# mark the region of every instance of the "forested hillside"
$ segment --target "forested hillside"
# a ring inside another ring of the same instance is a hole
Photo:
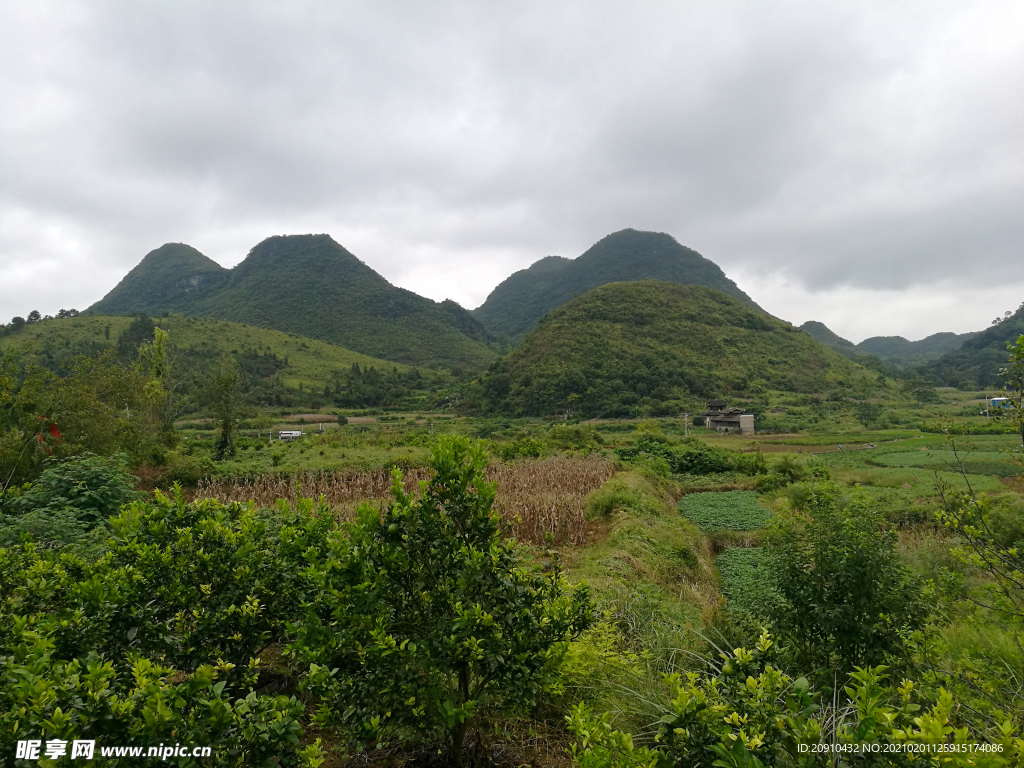
[[[840,385],[870,388],[879,377],[823,346],[795,328],[716,290],[659,281],[642,281],[604,285],[549,314],[510,355],[494,363],[471,388],[470,403],[483,411],[536,415],[570,411],[589,416],[625,416],[638,407],[654,407],[656,413],[679,411],[685,402],[707,397],[764,391],[823,392]]]
[[[938,359],[921,368],[922,374],[939,386],[951,386],[970,389],[984,387],[1002,386],[998,371],[1005,366],[1008,356],[1007,343],[1015,341],[1024,331],[1024,304],[1018,310],[998,323],[968,339],[956,350],[948,352]]]
[[[492,332],[515,340],[533,328],[544,315],[575,297],[607,283],[652,279],[684,284],[695,284],[719,290],[751,306],[757,306],[718,266],[695,251],[681,245],[668,234],[627,229],[606,236],[576,259],[550,256],[540,260],[527,269],[515,273],[496,287],[481,306],[472,313]]]
[[[325,342],[247,324],[172,314],[161,318],[84,315],[27,324],[18,331],[0,337],[0,354],[7,348],[26,355],[45,369],[63,376],[74,369],[80,357],[112,353],[125,366],[137,361],[139,347],[153,340],[155,327],[169,333],[169,354],[182,414],[203,409],[201,389],[226,363],[238,372],[245,400],[252,405],[263,405],[364,407],[405,402],[411,393],[446,386],[452,382],[449,375],[377,359]]]
[[[269,237],[251,250],[245,260],[231,270],[218,270],[213,262],[187,246],[167,245],[149,254],[112,292],[87,310],[87,314],[141,312],[156,316],[168,311],[252,324],[330,342],[375,357],[412,365],[478,370],[496,356],[486,345],[487,334],[483,327],[454,302],[438,303],[393,285],[325,234]]]

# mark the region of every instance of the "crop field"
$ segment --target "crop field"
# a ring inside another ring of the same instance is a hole
[[[541,544],[549,534],[554,537],[554,543],[580,545],[586,542],[586,522],[584,504],[587,494],[601,486],[614,472],[614,464],[598,454],[580,458],[560,456],[543,459],[491,464],[487,473],[488,480],[498,482],[495,509],[511,526],[512,535],[524,543]],[[332,472],[303,472],[292,474],[263,474],[247,479],[211,479],[200,482],[195,498],[215,498],[223,502],[252,500],[259,507],[272,507],[279,498],[293,505],[298,498],[324,498],[340,519],[352,519],[357,504],[364,501],[381,502],[390,498],[391,474],[386,468],[368,471],[340,470]],[[428,479],[429,471],[421,466],[403,471],[404,486],[407,493],[417,493],[420,482]]]
[[[970,474],[986,475],[1004,477],[1020,474],[1024,467],[1011,461],[1011,457],[1004,453],[995,451],[967,451],[957,454],[949,450],[912,450],[871,456],[870,463],[890,467],[915,467],[929,469],[940,469],[956,471],[959,461],[963,466],[964,470]]]
[[[712,492],[692,493],[683,497],[679,504],[681,514],[695,523],[703,531],[730,530],[748,531],[764,528],[772,521],[772,514],[758,503],[757,494],[752,491],[728,491],[724,492]]]
[[[734,612],[746,613],[756,617],[764,616],[766,607],[778,602],[780,598],[775,585],[775,578],[770,548],[764,547],[729,547],[724,550],[715,561],[720,577],[722,595],[726,598],[729,609]]]

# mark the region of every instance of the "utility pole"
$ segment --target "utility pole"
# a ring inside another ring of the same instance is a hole
[[[684,437],[688,437],[688,423],[689,413],[684,413]]]

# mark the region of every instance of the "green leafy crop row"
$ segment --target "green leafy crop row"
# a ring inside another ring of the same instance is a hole
[[[683,516],[693,521],[703,530],[710,531],[727,529],[732,530],[755,530],[767,527],[772,519],[772,514],[758,503],[756,493],[751,491],[732,491],[728,492],[709,492],[689,494],[680,501],[679,508]]]

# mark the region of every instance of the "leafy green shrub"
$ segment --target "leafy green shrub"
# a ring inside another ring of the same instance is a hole
[[[858,764],[885,766],[933,765],[996,768],[1019,765],[1024,756],[1024,740],[1016,736],[1013,722],[1005,719],[984,735],[953,726],[956,707],[952,695],[943,688],[921,690],[909,679],[894,688],[887,684],[886,666],[853,669],[840,700],[835,708],[802,677],[794,679],[777,667],[784,654],[766,632],[751,650],[741,648],[725,653],[709,672],[667,675],[664,711],[657,723],[656,748],[635,748],[629,734],[611,730],[607,716],[596,716],[582,703],[566,719],[579,740],[572,752],[577,764],[585,768],[634,768],[668,765],[690,768],[712,765],[724,768],[761,768],[768,766],[815,768],[830,763],[833,755],[853,755]]]
[[[329,537],[327,564],[309,569],[317,590],[289,652],[310,664],[306,687],[322,699],[316,721],[343,724],[356,744],[395,736],[408,739],[433,737],[447,740],[454,765],[461,765],[462,745],[470,721],[484,705],[508,710],[532,703],[540,690],[553,679],[563,641],[590,625],[592,610],[586,586],[567,594],[557,563],[546,574],[525,566],[518,544],[502,537],[502,521],[492,509],[496,487],[483,479],[487,459],[482,446],[460,437],[444,436],[433,446],[430,477],[419,499],[405,493],[400,475],[395,473],[392,503],[382,511],[366,503],[346,534]]]
[[[7,505],[11,514],[15,516],[29,512],[60,509],[73,510],[76,517],[91,528],[118,513],[122,506],[139,498],[141,494],[135,491],[136,478],[126,470],[124,455],[104,458],[90,454],[85,454],[61,461],[49,460],[41,476],[33,483],[24,487],[21,493]]]
[[[100,747],[119,745],[148,746],[181,744],[211,746],[213,760],[219,765],[241,766],[318,765],[316,760],[302,760],[297,749],[301,734],[302,705],[294,698],[249,696],[232,700],[214,666],[202,665],[185,679],[175,670],[137,654],[128,655],[124,671],[94,652],[69,660],[56,655],[50,639],[57,623],[51,618],[7,617],[0,629],[0,750],[12,760],[18,740],[65,740],[69,749],[73,740],[96,740],[95,757],[100,758]],[[138,758],[102,760],[113,765],[138,764]],[[177,764],[198,764],[199,760],[177,760]]]
[[[547,439],[555,447],[560,450],[590,451],[600,449],[603,441],[595,427],[576,424],[559,423],[550,427],[547,433]]]
[[[693,521],[704,531],[724,530],[755,530],[766,528],[771,522],[773,518],[772,514],[758,503],[756,493],[751,491],[730,491],[726,492],[708,492],[688,494],[680,500],[679,509],[683,516]]]
[[[196,487],[200,480],[213,474],[215,467],[212,461],[207,457],[198,458],[173,451],[168,456],[164,473],[159,477],[160,485],[169,486],[175,483],[189,487]]]
[[[105,557],[88,563],[67,556],[59,561],[46,558],[30,545],[13,548],[0,561],[0,583],[5,584],[6,605],[15,613],[49,615],[59,619],[49,638],[59,658],[74,659],[97,651],[109,659],[122,658],[129,650],[167,661],[177,669],[187,671],[222,660],[235,668],[226,676],[232,680],[251,680],[256,665],[252,660],[268,643],[283,639],[287,622],[296,618],[308,591],[301,569],[322,555],[323,540],[334,526],[332,515],[304,499],[292,510],[282,503],[270,514],[237,504],[224,505],[209,499],[187,505],[179,491],[172,499],[158,492],[152,502],[135,502],[110,522],[113,533]]]
[[[627,510],[639,516],[646,517],[657,515],[660,506],[656,499],[656,493],[649,483],[634,473],[621,474],[608,480],[604,484],[587,495],[584,506],[584,514],[589,519],[608,517],[615,511]]]
[[[493,447],[494,452],[503,460],[510,461],[520,458],[539,458],[548,454],[548,446],[543,440],[533,437],[524,437],[516,440],[504,443],[495,443]]]
[[[16,544],[25,534],[45,548],[68,549],[87,557],[99,557],[109,532],[103,524],[123,506],[141,496],[134,489],[136,478],[125,469],[123,455],[106,458],[86,454],[62,461],[50,459],[36,482],[8,491],[0,508],[0,546]]]
[[[884,528],[882,515],[863,493],[845,497],[836,485],[823,485],[807,495],[805,511],[792,513],[773,537],[773,547],[777,557],[779,586],[784,601],[775,614],[776,626],[790,638],[804,666],[848,671],[856,665],[875,664],[904,652],[907,634],[921,625],[926,615],[920,586],[900,561],[895,547],[895,536]]]
[[[727,472],[735,472],[752,475],[767,471],[767,464],[760,451],[753,453],[741,453],[708,446],[698,440],[691,438],[679,444],[673,444],[666,438],[658,434],[645,434],[630,447],[616,449],[615,454],[620,460],[634,462],[657,457],[665,460],[673,473],[680,474],[703,475]]]

